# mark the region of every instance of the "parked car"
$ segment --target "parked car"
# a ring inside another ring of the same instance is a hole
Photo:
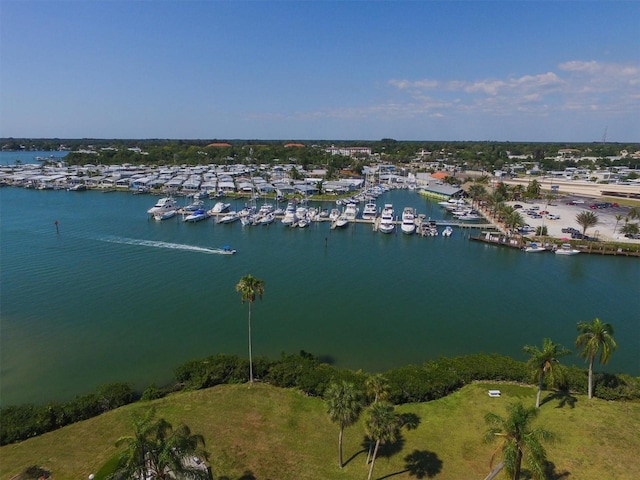
[[[516,204],[514,205],[513,206],[514,209],[519,209],[523,208],[523,206],[519,204]]]
[[[555,214],[547,214],[546,218],[550,220],[559,220],[560,218],[560,216]]]
[[[572,234],[573,233],[580,233],[580,231],[572,227],[561,228],[562,233],[568,233]]]

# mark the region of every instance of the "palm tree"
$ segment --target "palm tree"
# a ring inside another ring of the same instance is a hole
[[[556,344],[546,337],[543,341],[542,351],[535,346],[526,346],[522,349],[531,356],[527,364],[532,370],[534,374],[534,378],[539,380],[536,402],[536,408],[539,408],[540,404],[541,393],[543,389],[545,376],[549,377],[551,385],[554,384],[559,373],[556,365],[559,365],[559,358],[572,352],[558,344]]]
[[[577,214],[575,218],[577,223],[584,229],[582,233],[584,237],[587,229],[594,226],[598,224],[598,216],[594,213],[590,211],[584,211]]]
[[[613,233],[615,234],[616,231],[619,223],[624,217],[620,214],[616,214],[615,216],[616,222]]]
[[[365,381],[366,392],[369,398],[373,397],[373,402],[374,404],[381,400],[387,400],[389,393],[389,384],[387,379],[381,374],[376,374],[368,377]],[[374,442],[371,440],[366,460],[366,464],[369,464],[373,452]]]
[[[365,427],[367,435],[375,442],[375,446],[371,462],[368,476],[368,480],[371,480],[375,462],[380,444],[397,440],[402,423],[401,417],[395,411],[393,406],[389,403],[385,401],[380,401],[371,405],[367,412],[367,417],[365,421]]]
[[[343,469],[343,438],[344,428],[352,425],[358,420],[362,407],[362,399],[361,392],[351,383],[344,381],[340,383],[332,383],[327,389],[325,393],[329,416],[332,422],[340,424],[339,441],[339,467]]]
[[[239,282],[236,286],[236,291],[241,292],[241,300],[244,305],[245,301],[249,303],[248,326],[248,344],[250,371],[250,384],[254,383],[253,373],[252,356],[251,322],[251,318],[252,306],[257,297],[261,299],[264,293],[264,281],[256,278],[249,274],[241,278]]]
[[[373,404],[381,400],[386,400],[388,396],[389,392],[389,383],[387,379],[381,374],[375,374],[368,377],[365,381],[365,385],[368,395],[373,397]]]
[[[589,362],[588,383],[588,397],[590,400],[593,396],[593,365],[595,357],[600,353],[599,360],[599,364],[606,364],[617,347],[617,345],[613,337],[613,327],[608,323],[603,323],[599,318],[595,318],[592,322],[578,322],[577,328],[580,333],[576,340],[576,348],[582,348],[580,355]]]
[[[485,441],[492,442],[499,438],[500,442],[491,458],[490,467],[491,469],[495,457],[498,452],[502,452],[502,459],[505,471],[512,480],[519,480],[523,458],[526,456],[526,464],[535,479],[546,479],[544,469],[546,461],[546,452],[540,441],[552,441],[556,438],[552,433],[542,429],[532,429],[530,424],[536,418],[538,411],[535,407],[527,408],[521,403],[515,403],[507,406],[508,418],[503,418],[493,413],[488,413],[485,417],[485,421],[490,425],[490,429],[485,433]]]
[[[207,460],[208,455],[204,449],[204,438],[200,435],[192,434],[186,425],[181,425],[174,430],[171,425],[164,419],[154,419],[155,411],[151,408],[144,417],[134,417],[133,423],[134,429],[134,435],[120,437],[115,444],[119,447],[125,445],[126,449],[121,453],[116,471],[110,475],[109,479],[136,479],[144,478],[151,479],[180,478],[209,479],[209,473],[203,463],[195,464],[189,461],[194,458]]]

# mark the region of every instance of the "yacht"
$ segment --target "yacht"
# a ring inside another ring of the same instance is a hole
[[[394,219],[394,210],[392,204],[385,204],[383,209],[381,215],[380,221],[378,226],[378,230],[382,233],[388,234],[393,232],[395,228]]]
[[[377,214],[377,204],[372,201],[368,201],[370,202],[366,203],[363,209],[362,215],[362,219],[367,220],[371,220],[372,222],[375,218]]]
[[[162,213],[171,210],[177,210],[179,207],[176,200],[172,197],[164,197],[159,199],[157,203],[147,211],[148,214],[153,215],[157,213]]]
[[[296,210],[295,206],[291,203],[288,203],[286,208],[285,211],[283,219],[282,218],[281,223],[287,226],[291,226],[293,224],[297,221],[296,214]]]
[[[344,214],[349,221],[354,221],[356,218],[358,212],[358,208],[356,204],[354,203],[350,203],[345,206]]]
[[[416,229],[415,216],[415,210],[411,207],[405,207],[403,211],[402,216],[401,231],[405,234],[409,234],[409,235],[414,233]]]

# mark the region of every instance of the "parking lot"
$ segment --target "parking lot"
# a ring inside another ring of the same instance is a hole
[[[521,205],[520,212],[525,222],[530,225],[533,233],[538,226],[547,226],[548,235],[559,238],[571,238],[572,234],[567,229],[573,228],[581,234],[582,228],[576,221],[576,215],[583,211],[590,211],[598,215],[598,224],[594,227],[587,229],[586,234],[590,237],[595,237],[599,240],[610,241],[640,242],[640,240],[629,239],[618,233],[630,211],[629,207],[621,206],[613,202],[603,202],[576,196],[567,196],[548,203],[545,199],[537,202],[514,201],[506,203],[510,205]],[[621,220],[615,219],[619,215]]]

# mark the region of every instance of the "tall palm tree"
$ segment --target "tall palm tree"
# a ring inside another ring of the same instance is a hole
[[[343,438],[344,428],[352,425],[358,420],[362,407],[362,396],[360,391],[355,387],[353,383],[343,381],[340,383],[332,383],[327,389],[325,393],[329,416],[332,422],[339,423],[340,427],[339,436],[339,467],[343,469]]]
[[[151,408],[143,418],[135,417],[133,423],[134,431],[133,435],[120,437],[115,444],[119,447],[125,445],[126,449],[121,453],[116,471],[108,477],[112,479],[126,479],[137,480],[141,478],[154,479],[178,478],[209,479],[209,473],[203,463],[197,464],[190,461],[194,458],[205,460],[209,457],[204,448],[204,438],[200,435],[192,434],[187,425],[180,425],[175,429],[164,419],[154,419],[155,411]]]
[[[625,217],[622,216],[624,215],[618,214],[615,215],[616,222],[613,233],[614,233],[614,235],[617,230],[618,225],[620,221],[621,220]]]
[[[368,377],[365,381],[365,387],[369,396],[374,398],[372,403],[376,403],[380,400],[386,400],[389,394],[389,383],[385,376],[381,374],[375,374]]]
[[[365,381],[366,392],[369,398],[373,397],[372,404],[382,400],[387,400],[389,393],[389,384],[387,379],[381,374],[375,374],[368,377]],[[366,464],[369,464],[373,452],[374,442],[371,440],[366,460]]]
[[[599,318],[594,318],[593,322],[578,322],[577,329],[580,333],[577,338],[575,343],[577,348],[582,348],[580,355],[589,362],[588,385],[588,399],[593,398],[593,365],[595,357],[600,353],[599,360],[599,364],[606,364],[617,347],[617,344],[613,337],[613,328],[611,324],[602,322]]]
[[[490,469],[497,453],[501,451],[504,468],[508,476],[513,480],[518,480],[520,477],[522,461],[526,456],[526,464],[535,479],[546,479],[544,469],[546,458],[546,452],[540,441],[552,441],[556,438],[552,433],[542,429],[532,429],[531,422],[536,418],[538,411],[535,407],[525,408],[522,403],[514,403],[507,407],[508,417],[504,418],[489,412],[485,417],[485,421],[490,425],[490,429],[485,433],[485,441],[490,442],[500,439],[499,445],[491,458]]]
[[[251,320],[252,306],[257,297],[261,299],[264,293],[264,281],[260,280],[249,274],[242,277],[236,287],[236,291],[240,292],[242,303],[249,302],[248,325],[248,346],[250,370],[250,384],[254,383],[252,359],[252,347],[251,324]]]
[[[392,442],[398,438],[402,424],[402,419],[395,411],[393,406],[389,403],[385,401],[380,401],[371,405],[367,412],[367,417],[365,421],[365,427],[367,435],[375,442],[374,452],[372,457],[368,476],[368,480],[371,480],[378,451],[381,443]]]
[[[536,346],[526,346],[522,349],[531,356],[527,364],[532,370],[534,374],[534,378],[539,380],[536,402],[536,409],[540,406],[541,393],[543,389],[545,376],[549,379],[551,384],[554,384],[559,373],[557,366],[560,364],[558,359],[572,352],[568,349],[545,338],[543,341],[542,351]]]
[[[585,235],[587,229],[596,225],[597,225],[599,219],[597,215],[590,211],[584,211],[577,214],[575,218],[577,223],[583,228],[582,234]]]

